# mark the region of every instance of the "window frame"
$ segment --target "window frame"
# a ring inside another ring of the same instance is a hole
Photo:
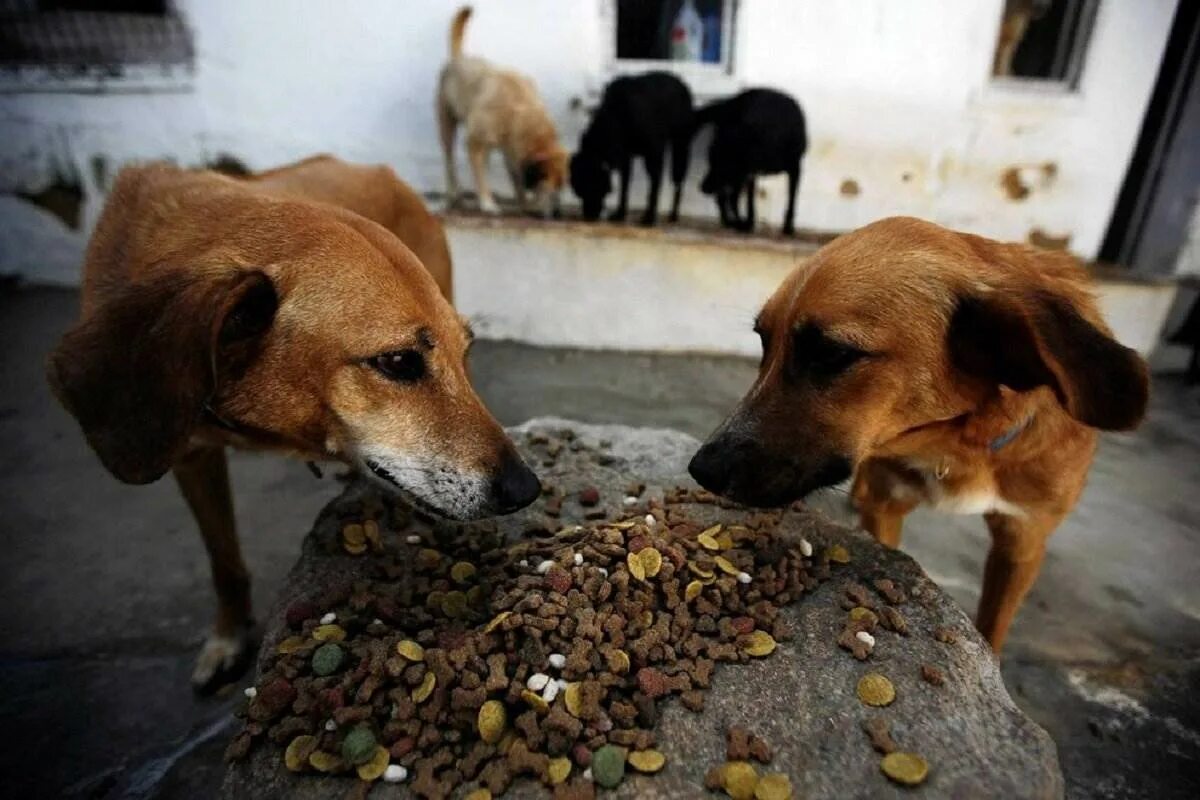
[[[989,89],[1002,94],[1007,93],[1014,94],[1027,93],[1044,97],[1070,95],[1079,93],[1099,14],[1102,0],[1075,0],[1083,5],[1072,40],[1068,45],[1069,51],[1063,78],[1043,78],[1028,76],[998,76],[993,73],[990,59],[987,75]],[[1001,4],[1001,12],[992,37],[994,53],[997,46],[1004,21],[1003,4]]]
[[[737,38],[739,27],[736,21],[740,10],[740,0],[722,0],[721,61],[715,64],[647,59],[620,59],[617,55],[617,24],[618,7],[617,0],[598,0],[602,42],[603,62],[601,73],[602,85],[618,77],[652,71],[668,71],[684,81],[698,98],[702,99],[732,94],[742,88],[737,68]],[[597,94],[602,87],[596,87]]]

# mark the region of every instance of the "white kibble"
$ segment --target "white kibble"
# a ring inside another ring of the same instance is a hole
[[[574,564],[577,566],[582,566],[584,562],[583,554],[579,553],[575,553],[573,557]]]
[[[421,543],[421,539],[419,535],[408,535],[405,540],[408,544],[413,545]]]
[[[633,496],[626,496],[623,500],[623,504],[626,506],[633,506],[638,502],[638,498]]]
[[[335,732],[338,727],[336,723],[332,718],[326,721],[324,726],[325,730],[329,732]]]
[[[257,693],[257,689],[252,686],[244,689],[244,693],[245,697],[252,699],[256,697]]]
[[[589,766],[583,773],[584,780],[589,781],[593,781],[593,775],[592,768]]]
[[[382,777],[385,782],[390,783],[399,783],[405,781],[408,775],[408,771],[404,766],[396,764],[389,764],[385,770]]]
[[[527,688],[532,691],[537,692],[541,692],[550,681],[550,677],[544,673],[535,673],[527,678]]]
[[[565,655],[558,653],[553,653],[548,656],[548,661],[551,667],[558,669],[562,669],[566,663],[566,659]]]
[[[655,518],[652,514],[647,514],[644,521],[647,526],[652,528],[657,524],[657,520]]]
[[[558,684],[560,691],[565,690],[569,682],[562,678],[559,678],[554,681]]]
[[[550,559],[546,559],[539,563],[536,570],[539,574],[546,574],[554,565],[554,561]]]
[[[541,697],[547,704],[551,704],[560,692],[560,687],[557,681],[549,681],[543,690]]]
[[[609,573],[607,569],[603,567],[597,567],[599,572],[604,578],[608,578]]]
[[[372,622],[373,625],[382,625],[383,621],[379,618],[375,618]]]
[[[813,545],[805,539],[801,539],[799,543],[800,551],[803,557],[811,557],[813,554]]]
[[[527,559],[521,559],[518,563],[519,566],[523,568],[527,568],[529,567],[529,563]]]
[[[875,644],[875,639],[871,634],[866,631],[858,631],[855,635],[857,639],[872,648]]]
[[[737,578],[738,582],[743,584],[747,584],[751,583],[752,579],[751,575],[749,573],[742,571],[737,574]]]
[[[320,620],[320,624],[325,625],[333,624],[337,618],[336,614],[334,612],[330,612],[322,616]]]

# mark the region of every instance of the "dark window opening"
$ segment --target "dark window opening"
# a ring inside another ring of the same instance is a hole
[[[653,60],[700,63],[719,65],[724,62],[729,44],[722,39],[730,28],[726,16],[732,13],[730,0],[617,0],[617,43],[616,52],[618,60]]]
[[[1063,83],[1075,88],[1078,83],[1099,0],[1006,0],[993,63],[993,76],[1007,77]]]

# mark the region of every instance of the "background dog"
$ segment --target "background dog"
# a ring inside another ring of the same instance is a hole
[[[799,185],[801,161],[807,148],[806,120],[797,102],[784,93],[768,89],[750,89],[726,100],[716,102],[702,108],[696,113],[696,129],[712,123],[715,127],[709,151],[709,169],[701,184],[703,193],[714,195],[722,225],[745,232],[753,231],[755,223],[756,176],[786,173],[788,178],[788,198],[782,229],[785,236],[794,234],[795,200]],[[739,217],[738,200],[744,190],[747,198],[747,216]]]
[[[573,190],[581,198],[584,218],[590,221],[598,219],[611,185],[611,172],[618,171],[621,183],[618,206],[609,216],[609,221],[624,221],[627,213],[628,193],[633,158],[641,157],[651,182],[641,225],[652,226],[656,221],[663,166],[668,145],[671,151],[671,170],[674,192],[669,221],[677,222],[683,184],[688,167],[693,126],[693,106],[691,92],[681,80],[667,72],[652,72],[641,75],[617,78],[606,86],[601,103],[581,139],[579,150],[570,161],[570,179]]]
[[[777,506],[857,474],[853,490],[866,529],[885,545],[898,546],[904,516],[921,502],[955,513],[983,514],[992,536],[976,624],[998,652],[1018,606],[1037,575],[1049,536],[1077,502],[1096,448],[1097,430],[1126,430],[1139,424],[1148,401],[1147,367],[1139,355],[1113,340],[1088,289],[1086,273],[1071,256],[954,232],[914,219],[891,217],[834,240],[786,279],[760,312],[756,324],[764,350],[758,379],[739,406],[692,459],[690,472],[706,488],[752,505]]]
[[[208,690],[236,673],[249,653],[250,586],[236,534],[224,446],[280,451],[308,460],[334,460],[351,464],[423,509],[461,519],[512,512],[537,498],[539,483],[474,393],[463,366],[471,334],[415,254],[384,225],[338,206],[301,198],[310,185],[324,198],[370,194],[378,202],[359,204],[398,230],[422,229],[417,239],[427,244],[441,236],[436,219],[420,214],[402,222],[412,193],[388,170],[354,168],[327,158],[246,181],[159,164],[122,169],[89,244],[84,265],[81,319],[63,338],[48,360],[48,380],[106,467],[125,483],[149,483],[171,469],[197,521],[209,555],[218,601],[218,617],[192,674],[195,687]]]
[[[448,203],[456,203],[460,192],[454,157],[456,133],[460,124],[465,128],[467,149],[481,209],[488,213],[499,213],[499,208],[490,190],[487,178],[487,159],[493,149],[502,151],[519,205],[525,210],[527,188],[534,191],[544,216],[557,211],[560,190],[567,180],[568,154],[559,143],[556,129],[531,79],[512,71],[500,69],[482,59],[462,55],[462,38],[473,9],[464,6],[454,17],[450,35],[450,58],[440,73],[436,105],[440,136],[445,162]]]

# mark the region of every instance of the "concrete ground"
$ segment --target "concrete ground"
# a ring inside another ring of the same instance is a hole
[[[6,555],[0,563],[0,716],[8,736],[0,758],[9,797],[206,797],[216,788],[235,693],[204,701],[192,698],[186,678],[213,604],[200,541],[170,480],[142,488],[121,485],[104,473],[72,423],[53,401],[42,377],[43,357],[75,315],[77,295],[63,290],[0,290],[0,523]],[[1002,669],[1013,696],[1057,741],[1070,797],[1200,797],[1200,426],[1200,394],[1160,374],[1149,420],[1136,434],[1105,436],[1083,503],[1053,539],[1045,568],[1011,634]],[[473,356],[473,377],[487,403],[506,425],[547,413],[590,421],[673,427],[703,437],[753,379],[754,364],[734,359],[545,350],[508,343],[480,342]],[[255,603],[266,609],[318,509],[338,490],[334,479],[317,480],[299,463],[239,453],[231,461],[244,549],[255,578]],[[987,542],[981,520],[916,513],[908,524],[904,546],[964,607],[973,608]],[[843,494],[833,491],[815,501],[832,514],[847,518]]]

